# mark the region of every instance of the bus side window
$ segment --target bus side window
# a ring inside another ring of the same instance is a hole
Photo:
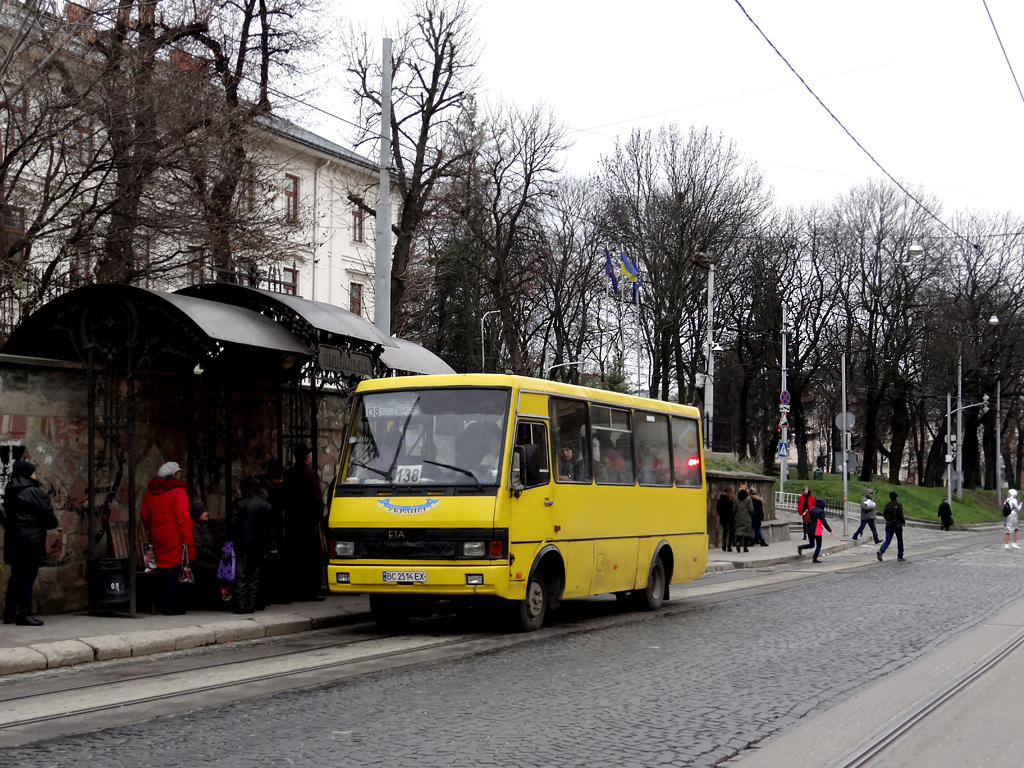
[[[530,422],[522,421],[517,424],[515,442],[515,446],[528,445],[537,445],[539,461],[539,481],[537,485],[547,485],[550,478],[550,468],[548,454],[547,428],[545,424],[538,422]]]
[[[634,416],[635,421],[634,434],[637,455],[636,460],[638,479],[641,486],[670,486],[672,482],[670,461],[668,417],[661,414],[654,414],[637,411]]]
[[[701,467],[700,442],[697,422],[692,418],[672,417],[673,458],[675,483],[678,487],[694,487],[698,488],[702,486]]]
[[[549,411],[551,418],[551,452],[554,457],[556,482],[568,483],[590,483],[592,475],[591,454],[586,403],[578,401],[549,398]]]

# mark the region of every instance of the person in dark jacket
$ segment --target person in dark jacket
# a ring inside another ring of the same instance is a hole
[[[190,561],[196,557],[193,536],[193,523],[189,510],[188,486],[180,480],[180,466],[174,462],[167,462],[158,469],[157,477],[150,480],[141,508],[140,516],[153,546],[158,568],[157,572],[163,597],[162,610],[165,615],[179,615],[184,613],[177,600],[178,580],[183,560],[183,555],[186,550]]]
[[[744,552],[749,552],[748,546],[753,532],[752,528],[753,502],[745,485],[741,485],[734,504],[735,518],[736,551],[739,552],[742,545]]]
[[[832,534],[834,533],[829,525],[825,515],[825,501],[823,497],[815,500],[815,505],[811,511],[811,522],[809,526],[810,534],[810,541],[806,544],[798,545],[798,554],[802,554],[804,549],[816,548],[811,562],[820,563],[819,557],[822,544],[823,530],[827,530]]]
[[[5,490],[3,501],[5,514],[2,520],[4,531],[4,554],[7,564],[11,566],[11,575],[8,581],[3,619],[4,624],[14,623],[20,626],[42,626],[43,622],[31,614],[32,590],[39,568],[45,562],[46,532],[59,526],[49,497],[35,478],[35,466],[26,460],[18,460],[12,466],[12,476]]]
[[[938,515],[940,519],[942,530],[946,531],[950,530],[950,527],[954,524],[951,507],[947,500],[944,499],[940,504],[938,510]]]
[[[232,502],[227,521],[228,538],[232,541],[235,557],[235,613],[253,613],[257,606],[262,607],[260,596],[260,580],[262,563],[270,548],[270,528],[271,506],[258,495],[260,483],[257,477],[247,477],[239,485],[240,497]]]
[[[284,526],[284,498],[283,469],[278,459],[272,458],[267,463],[264,474],[259,477],[260,483],[259,496],[271,505],[270,527],[271,547],[262,567],[260,598],[263,603],[290,603],[289,589],[286,585],[286,575],[283,569],[282,559],[285,547]]]
[[[209,513],[203,502],[194,502],[190,508],[190,515],[193,521],[193,534],[196,556],[191,565],[196,580],[194,586],[197,604],[201,607],[214,607],[218,604],[219,584],[216,574],[221,555],[221,550],[214,536],[209,523]]]
[[[762,527],[764,520],[764,499],[752,492],[749,495],[753,503],[752,524],[753,536],[751,542],[753,544],[758,544],[763,547],[768,546],[763,533]]]
[[[902,505],[898,500],[898,495],[897,491],[890,491],[890,500],[883,509],[883,517],[886,522],[885,530],[886,534],[884,542],[877,552],[877,558],[880,563],[883,559],[883,555],[895,535],[897,540],[898,561],[904,561],[904,546],[902,532],[905,522],[904,513]]]
[[[320,529],[324,515],[324,499],[320,478],[312,467],[312,455],[307,445],[299,444],[295,449],[295,464],[284,473],[283,491],[284,499],[284,524],[286,552],[286,568],[291,581],[291,598],[300,601],[320,601],[324,599],[319,593],[322,585],[323,556],[320,538]]]
[[[716,503],[716,510],[722,530],[722,550],[731,552],[734,536],[735,521],[733,488],[730,486],[726,486],[721,493],[719,498]]]
[[[852,537],[852,540],[856,541],[859,535],[864,531],[865,527],[869,527],[872,533],[874,543],[880,543],[881,539],[878,537],[875,520],[877,516],[876,509],[876,504],[873,498],[873,489],[867,489],[863,498],[860,504],[860,525]]]

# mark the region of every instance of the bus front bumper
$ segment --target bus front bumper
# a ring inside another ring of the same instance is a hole
[[[331,591],[337,593],[372,593],[414,595],[456,595],[467,596],[480,595],[506,597],[509,589],[508,564],[503,562],[499,565],[442,565],[421,563],[397,565],[393,563],[385,564],[368,564],[364,562],[339,563],[334,561],[328,565],[328,581]]]

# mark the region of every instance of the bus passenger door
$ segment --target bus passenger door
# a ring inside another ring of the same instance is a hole
[[[535,554],[552,536],[552,500],[550,492],[554,487],[550,480],[550,464],[548,458],[547,425],[537,421],[518,421],[513,446],[536,446],[538,459],[538,474],[517,497],[510,500],[510,552],[515,561],[510,565],[510,581],[514,583],[521,582],[524,586],[528,578]]]

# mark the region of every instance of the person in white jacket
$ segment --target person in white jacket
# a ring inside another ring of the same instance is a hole
[[[1004,548],[1008,549],[1012,548],[1021,549],[1017,543],[1019,532],[1019,512],[1021,508],[1021,503],[1017,497],[1017,491],[1010,488],[1007,500],[1003,507],[1004,521],[1004,528],[1005,539]],[[1011,545],[1010,538],[1011,532],[1013,535],[1013,541]]]

